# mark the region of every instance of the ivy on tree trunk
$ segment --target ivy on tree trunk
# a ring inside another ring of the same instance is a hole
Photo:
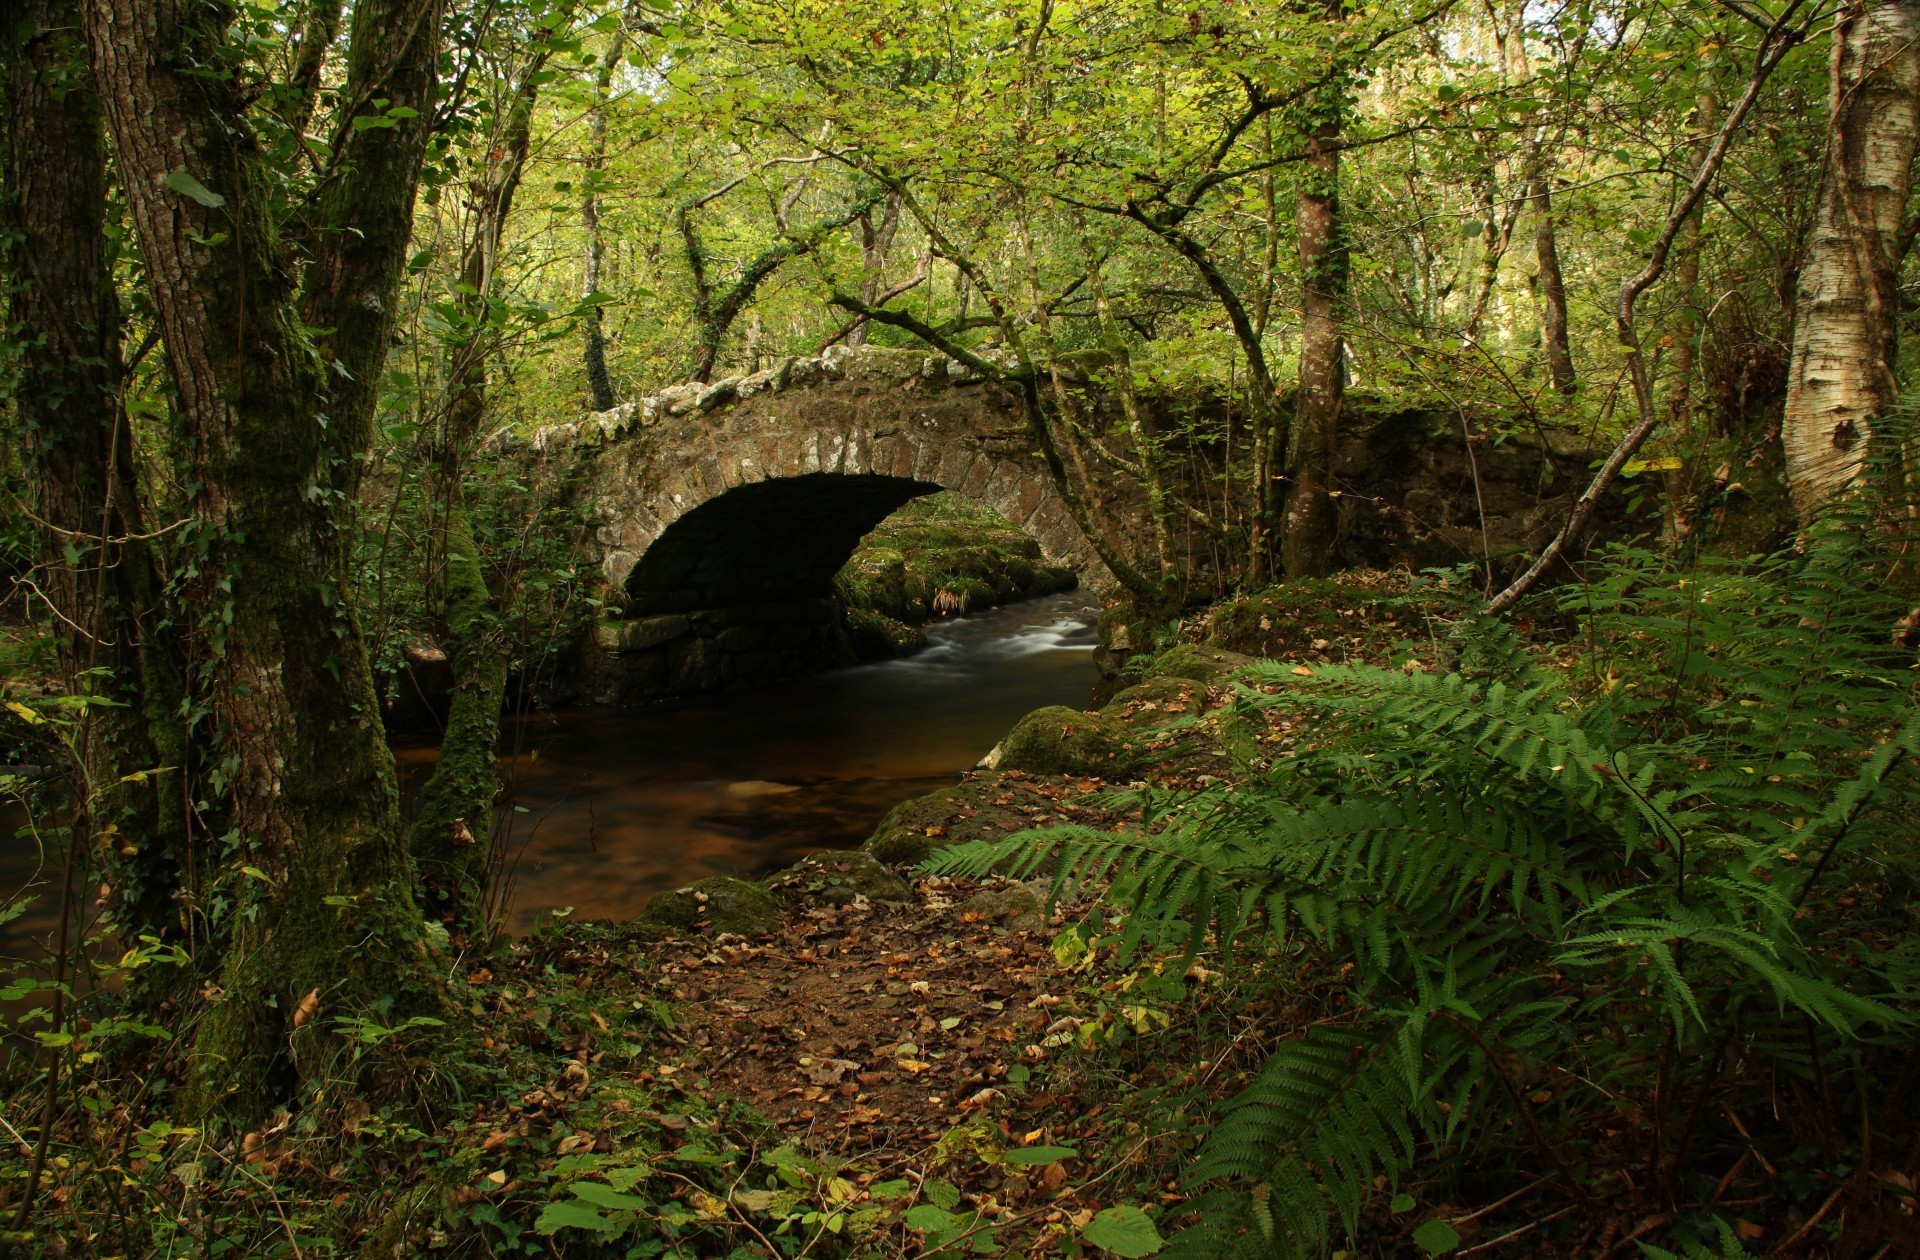
[[[231,829],[214,885],[223,965],[194,1035],[186,1112],[257,1115],[297,1084],[337,1070],[336,1016],[388,1021],[440,1007],[397,815],[395,781],[359,625],[346,596],[355,495],[392,322],[392,310],[434,98],[442,6],[433,0],[364,0],[354,6],[331,167],[311,202],[289,202],[274,152],[250,124],[232,5],[191,0],[85,0],[84,18],[100,94],[191,456],[196,540],[207,552],[197,593],[206,658],[197,662],[219,762],[208,787],[223,796]],[[303,270],[285,245],[294,227],[307,252]]]

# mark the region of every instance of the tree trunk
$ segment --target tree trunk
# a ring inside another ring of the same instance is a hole
[[[1916,153],[1920,148],[1920,2],[1894,0],[1865,7],[1850,7],[1835,26],[1831,54],[1831,105],[1825,173],[1796,298],[1796,318],[1783,430],[1789,485],[1803,519],[1853,482],[1860,473],[1873,422],[1897,401],[1894,373],[1899,269],[1909,242],[1906,219]]]
[[[1475,192],[1482,220],[1482,249],[1474,292],[1465,327],[1467,340],[1477,342],[1492,298],[1501,264],[1510,246],[1520,203],[1516,200],[1502,213],[1495,204],[1498,187],[1497,173],[1490,161]]]
[[[1325,575],[1334,568],[1335,511],[1331,495],[1332,455],[1344,398],[1345,363],[1339,309],[1346,295],[1347,261],[1338,201],[1340,124],[1337,101],[1322,106],[1333,116],[1323,118],[1311,134],[1296,205],[1296,227],[1303,278],[1302,319],[1299,382],[1288,462],[1288,483],[1282,541],[1282,564],[1288,578]]]
[[[309,0],[289,73],[288,88],[293,95],[287,111],[288,124],[296,135],[303,135],[314,114],[328,54],[339,35],[343,6],[342,0]]]
[[[861,301],[870,306],[876,304],[882,289],[887,258],[898,228],[901,206],[898,194],[889,194],[884,203],[880,222],[876,226],[871,209],[865,212],[858,219],[862,257]],[[846,344],[856,347],[867,343],[870,326],[867,321],[860,321],[847,333]]]
[[[180,882],[181,792],[172,776],[127,783],[123,776],[179,763],[173,740],[163,756],[147,726],[150,718],[163,736],[177,730],[178,675],[163,647],[151,644],[156,582],[138,500],[131,435],[121,403],[123,374],[119,307],[106,228],[106,161],[97,99],[86,83],[86,50],[71,0],[30,0],[8,32],[6,167],[0,221],[7,242],[8,318],[19,374],[11,397],[42,524],[40,594],[51,612],[61,677],[68,694],[92,694],[108,702],[78,711],[75,744],[79,822],[69,855],[84,854],[93,836],[107,837],[114,928],[129,942],[149,933],[167,941],[190,941],[190,922],[173,896]]]
[[[247,124],[243,83],[199,71],[239,62],[228,40],[232,7],[198,0],[86,0],[85,20],[99,86],[190,453],[204,579],[194,597],[211,655],[203,664],[235,846],[219,879],[225,952],[218,991],[196,1027],[185,1111],[258,1116],[297,1082],[338,1071],[334,1015],[375,1019],[440,1007],[397,817],[395,780],[359,626],[348,604],[351,520],[434,97],[440,5],[409,0],[361,0],[354,7],[334,175],[313,211],[310,262],[299,293],[273,212],[284,182]],[[354,129],[353,117],[404,106],[415,113],[388,126]],[[418,1085],[396,1078],[383,1085],[411,1093]]]
[[[1669,544],[1680,542],[1690,530],[1691,469],[1697,455],[1691,389],[1704,323],[1699,290],[1701,243],[1705,204],[1685,222],[1678,239],[1675,277],[1682,301],[1674,330],[1674,350],[1667,396],[1667,431],[1678,461],[1665,472],[1664,530]],[[1695,122],[1699,135],[1692,148],[1696,168],[1703,160],[1716,121],[1716,100],[1710,92],[1702,92],[1697,99]]]
[[[613,75],[623,53],[623,32],[616,31],[597,75],[595,102],[590,118],[590,147],[583,177],[582,222],[586,240],[582,296],[588,299],[599,291],[604,253],[600,216],[600,186],[606,166],[607,136],[607,106]],[[597,304],[584,318],[584,361],[593,411],[606,411],[617,404],[606,361],[603,311]]]
[[[1171,507],[1168,493],[1164,451],[1157,435],[1152,431],[1135,384],[1129,352],[1113,311],[1102,273],[1102,263],[1088,243],[1087,228],[1076,210],[1073,221],[1090,292],[1094,302],[1103,344],[1112,359],[1115,388],[1120,398],[1130,440],[1145,487],[1154,535],[1157,574],[1161,589],[1161,605],[1153,612],[1169,611],[1178,604],[1178,575],[1171,529]]]
[[[1531,138],[1525,142],[1529,201],[1534,213],[1535,248],[1542,300],[1542,342],[1554,388],[1562,395],[1574,394],[1578,381],[1570,350],[1567,298],[1557,242],[1556,222],[1552,202],[1550,173],[1541,142]]]
[[[423,882],[426,909],[464,939],[482,934],[494,807],[501,788],[496,752],[508,670],[495,602],[486,582],[465,491],[465,465],[486,416],[488,363],[494,350],[493,331],[486,321],[488,298],[496,286],[499,252],[530,147],[531,127],[545,55],[542,51],[526,66],[473,198],[473,231],[466,247],[460,282],[461,301],[471,330],[449,356],[447,409],[432,448],[427,486],[441,566],[428,583],[440,603],[454,684],[449,719],[433,775],[422,789],[408,844]]]
[[[1291,446],[1288,419],[1276,404],[1276,389],[1258,326],[1227,275],[1200,241],[1177,224],[1145,212],[1138,204],[1128,204],[1127,217],[1147,228],[1193,265],[1226,315],[1247,365],[1250,424],[1250,491],[1245,520],[1247,534],[1242,579],[1249,588],[1265,582],[1270,572],[1276,458]]]

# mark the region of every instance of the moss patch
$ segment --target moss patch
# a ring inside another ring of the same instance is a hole
[[[969,504],[948,492],[909,502],[868,535],[836,579],[836,588],[850,609],[914,626],[935,618],[960,614],[1019,599],[1073,589],[1078,580],[1071,570],[1049,564],[1037,541],[995,514]]]
[[[912,891],[908,884],[884,865],[870,851],[854,850],[813,854],[769,879],[766,885],[775,897],[790,904],[848,905],[861,896],[873,901],[903,902],[911,899]]]
[[[1408,581],[1403,574],[1357,571],[1323,579],[1300,579],[1218,602],[1194,628],[1199,641],[1207,646],[1252,656],[1286,660],[1307,658],[1336,663],[1389,656],[1401,640],[1411,637],[1417,627],[1418,610],[1408,596]]]
[[[1096,775],[1105,778],[1119,777],[1131,764],[1134,756],[1128,729],[1114,718],[1061,706],[1049,706],[1030,713],[1015,726],[1002,743],[998,768],[1039,774]]]
[[[975,839],[997,839],[1030,825],[1033,803],[1010,783],[1025,776],[983,775],[905,802],[889,812],[862,847],[878,861],[893,866],[913,866],[924,860],[935,848]]]
[[[1178,644],[1157,655],[1143,672],[1146,678],[1170,678],[1202,683],[1221,681],[1252,663],[1252,658],[1238,652],[1216,647],[1191,644]]]
[[[639,924],[679,930],[749,935],[773,929],[781,921],[781,908],[771,892],[760,885],[726,876],[715,876],[653,897],[638,917]]]

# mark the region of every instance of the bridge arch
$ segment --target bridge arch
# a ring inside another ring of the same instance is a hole
[[[943,359],[916,352],[870,348],[785,364],[755,376],[669,391],[554,436],[565,445],[585,446],[585,479],[602,571],[620,603],[619,616],[602,622],[596,635],[603,675],[594,689],[622,703],[786,676],[847,662],[849,652],[830,585],[863,536],[910,499],[944,490],[990,509],[1035,538],[1050,563],[1072,568],[1096,591],[1112,582],[1058,494],[1011,399]]]

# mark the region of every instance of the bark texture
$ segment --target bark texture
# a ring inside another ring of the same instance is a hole
[[[1672,334],[1674,343],[1667,394],[1667,436],[1678,453],[1678,464],[1665,472],[1664,528],[1669,542],[1678,542],[1689,532],[1692,513],[1690,505],[1692,464],[1698,455],[1698,436],[1695,429],[1692,389],[1700,342],[1705,330],[1705,315],[1699,290],[1704,204],[1686,222],[1677,241],[1675,279],[1681,302]],[[1697,100],[1694,123],[1700,134],[1693,147],[1696,165],[1704,161],[1709,136],[1716,122],[1717,102],[1712,93],[1702,93]]]
[[[1547,162],[1540,143],[1531,141],[1527,155],[1529,200],[1534,213],[1535,250],[1542,304],[1542,340],[1551,379],[1557,392],[1563,395],[1573,395],[1579,381],[1570,351],[1567,297],[1558,247],[1556,222]]]
[[[1310,137],[1296,209],[1296,226],[1303,281],[1299,386],[1288,461],[1288,485],[1282,543],[1282,565],[1288,578],[1319,576],[1332,571],[1336,519],[1331,495],[1332,451],[1344,400],[1345,367],[1340,312],[1346,294],[1347,260],[1338,200],[1340,127],[1337,102],[1323,107],[1327,112]]]
[[[1851,484],[1859,476],[1874,421],[1896,402],[1895,359],[1899,268],[1910,240],[1906,222],[1916,152],[1920,152],[1920,2],[1900,0],[1850,8],[1835,26],[1831,56],[1831,110],[1826,170],[1796,297],[1796,319],[1783,432],[1789,481],[1797,509],[1804,517]]]
[[[887,262],[900,220],[901,205],[897,194],[890,194],[885,201],[880,221],[876,224],[871,209],[863,213],[857,219],[862,258],[861,301],[871,306],[879,303]],[[847,333],[846,344],[856,346],[866,344],[870,328],[868,322],[860,321]]]
[[[114,920],[125,937],[152,934],[170,942],[189,938],[176,904],[181,816],[176,779],[123,782],[122,776],[179,762],[156,749],[146,718],[154,712],[164,733],[178,726],[167,701],[178,701],[178,682],[161,650],[147,648],[155,582],[136,490],[131,435],[119,400],[122,383],[121,311],[113,279],[113,250],[106,233],[106,160],[98,105],[87,74],[87,53],[72,0],[28,0],[8,36],[5,193],[0,205],[7,245],[7,314],[19,373],[12,401],[36,498],[43,548],[35,582],[55,632],[62,677],[69,691],[96,694],[112,703],[85,711],[76,743],[83,825],[95,834],[110,834]]]
[[[186,1111],[257,1115],[298,1083],[330,1071],[340,1044],[330,1033],[336,1013],[376,1019],[436,1002],[397,817],[395,784],[360,630],[346,602],[349,527],[423,151],[433,108],[440,5],[409,0],[363,0],[354,7],[333,169],[298,234],[309,250],[303,279],[285,247],[275,163],[248,124],[235,49],[228,39],[233,7],[201,0],[86,0],[84,17],[100,92],[194,464],[194,512],[209,555],[198,601],[210,657],[202,663],[235,845],[221,878],[223,965],[216,995],[196,1027]],[[402,107],[416,112],[389,125],[354,129],[352,119]]]
[[[623,55],[623,32],[616,31],[596,79],[595,104],[590,117],[590,147],[583,174],[582,223],[585,241],[582,288],[582,298],[590,298],[600,290],[605,249],[601,229],[600,191],[607,160],[607,107],[614,71]],[[583,358],[592,409],[602,411],[615,407],[617,400],[607,365],[603,310],[597,305],[584,317]]]

